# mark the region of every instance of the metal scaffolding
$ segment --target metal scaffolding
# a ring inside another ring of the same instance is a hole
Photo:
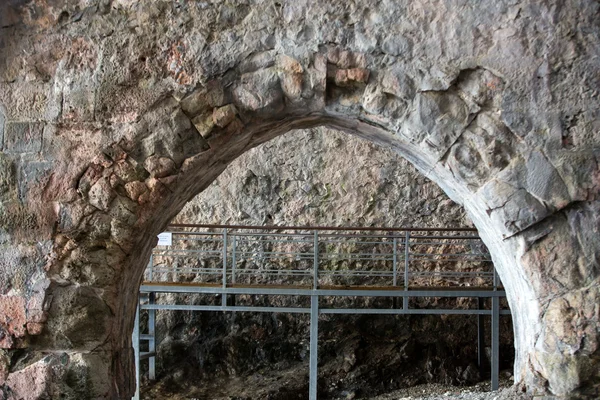
[[[487,252],[474,229],[422,228],[387,229],[383,228],[277,227],[260,227],[209,225],[172,225],[169,240],[154,250],[141,286],[133,336],[136,364],[137,389],[134,399],[139,399],[140,361],[149,360],[149,380],[156,378],[156,339],[155,332],[156,310],[222,311],[299,313],[310,314],[309,399],[317,400],[318,320],[320,314],[365,314],[420,315],[429,314],[476,315],[478,324],[478,360],[481,369],[484,363],[484,316],[491,315],[491,390],[498,389],[499,359],[499,316],[510,315],[509,309],[500,309],[500,301],[505,295]],[[273,307],[269,306],[236,305],[235,297],[240,295],[299,296],[310,300],[310,306]],[[345,298],[351,296],[360,298],[373,297],[394,299],[392,308],[352,308],[320,307],[320,298]],[[476,298],[476,308],[447,309],[410,307],[413,298]],[[202,305],[159,303],[156,296],[164,293],[209,294],[221,296],[220,304]],[[148,312],[147,334],[140,334],[140,310]],[[146,342],[147,351],[140,351],[140,342]],[[490,299],[491,306],[487,310],[485,299]],[[449,270],[450,266],[458,266],[461,270]]]

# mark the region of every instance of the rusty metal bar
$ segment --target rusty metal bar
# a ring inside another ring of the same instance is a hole
[[[467,228],[463,227],[455,228],[435,228],[413,227],[392,228],[380,227],[329,227],[307,226],[263,226],[241,225],[204,224],[171,224],[167,227],[182,228],[190,228],[239,229],[273,230],[308,230],[331,231],[373,231],[396,232],[414,231],[435,232],[445,232],[449,231],[466,232],[476,232],[477,228]]]

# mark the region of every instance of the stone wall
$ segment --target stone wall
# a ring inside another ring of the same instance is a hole
[[[388,149],[334,130],[318,129],[291,132],[251,150],[230,164],[224,172],[206,189],[188,203],[172,222],[179,223],[262,225],[330,226],[427,227],[472,227],[463,208],[448,198],[439,187],[413,168],[407,161]]]
[[[47,374],[43,382],[69,382],[72,391],[84,390],[92,398],[129,398],[133,387],[131,333],[137,287],[157,233],[240,154],[289,130],[326,125],[367,138],[400,153],[465,209],[487,244],[508,293],[515,325],[515,380],[530,392],[570,396],[597,392],[599,276],[599,114],[599,4],[592,0],[481,1],[431,0],[421,2],[361,1],[305,1],[181,2],[110,0],[48,0],[42,3],[13,0],[0,5],[1,224],[1,342],[11,353],[4,392],[19,392],[11,377],[23,371],[61,363],[70,375],[76,365],[81,381]]]

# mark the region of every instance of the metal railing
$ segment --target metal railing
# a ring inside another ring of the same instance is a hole
[[[505,296],[486,248],[472,228],[387,228],[275,227],[232,226],[224,225],[170,225],[171,244],[154,248],[140,291],[133,336],[137,373],[137,390],[134,399],[139,399],[140,361],[149,360],[149,380],[155,380],[156,342],[155,317],[158,310],[310,313],[309,399],[317,400],[318,319],[320,314],[370,314],[413,315],[438,314],[476,316],[478,327],[478,360],[481,369],[485,338],[483,317],[491,316],[491,385],[493,390],[498,389],[499,355],[499,319],[501,315],[511,315],[509,310],[500,308],[500,299]],[[250,304],[236,304],[235,297],[241,295],[279,296],[310,299],[310,307],[294,304],[287,306],[265,306]],[[161,293],[176,293],[220,295],[222,304],[167,304],[156,301]],[[470,298],[476,300],[476,308],[451,308],[411,307],[411,299],[434,298]],[[324,299],[349,297],[366,298],[390,297],[394,300],[391,308],[374,304],[361,308],[336,307]],[[141,334],[139,311],[148,312],[148,334]],[[146,342],[148,351],[140,351],[140,342]],[[485,299],[491,304],[486,307]]]
[[[496,286],[494,268],[487,250],[473,229],[406,228],[400,229],[372,228],[290,227],[263,227],[208,225],[171,225],[172,244],[168,246],[156,246],[144,278],[149,282],[194,282],[219,283],[224,287],[235,285],[296,285],[316,288],[326,286],[389,286],[407,289],[412,286]]]

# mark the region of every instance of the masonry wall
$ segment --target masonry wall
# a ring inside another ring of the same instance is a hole
[[[193,198],[244,152],[290,130],[325,125],[364,137],[397,151],[464,208],[486,242],[505,285],[515,321],[516,381],[530,392],[572,396],[597,392],[598,369],[599,229],[599,51],[598,3],[592,0],[463,2],[448,0],[417,2],[345,1],[313,2],[192,2],[49,0],[41,2],[3,1],[0,8],[0,208],[0,304],[1,377],[6,394],[34,390],[43,393],[68,380],[73,397],[126,398],[131,394],[133,365],[130,338],[137,287],[156,234]],[[43,377],[33,390],[26,382],[31,373]]]

